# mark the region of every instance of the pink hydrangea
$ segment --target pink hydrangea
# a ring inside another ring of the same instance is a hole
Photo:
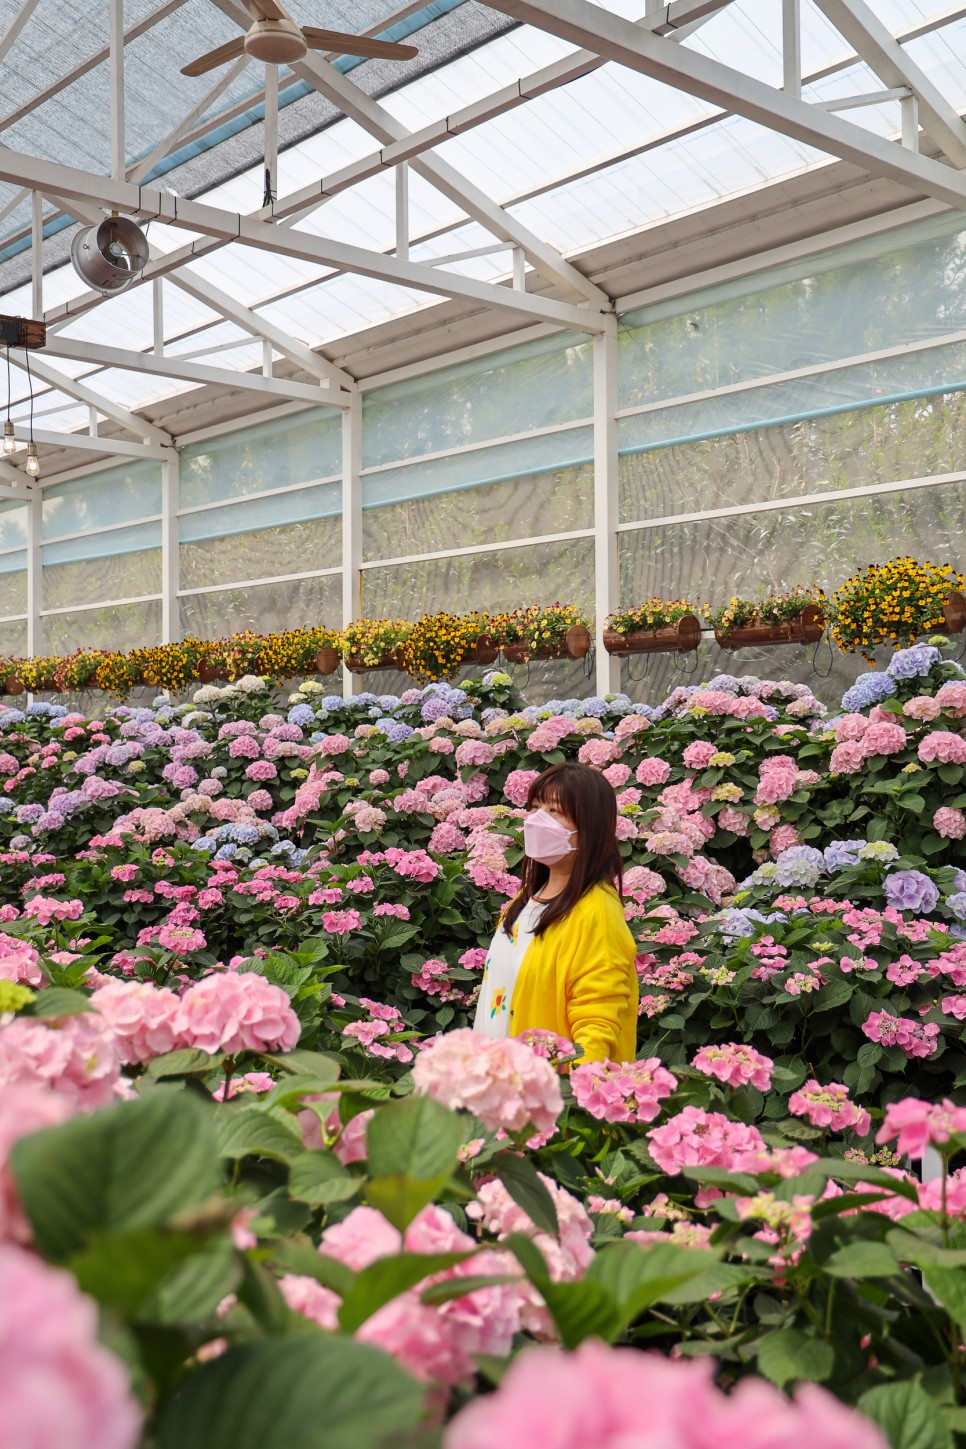
[[[867,756],[887,755],[904,750],[909,742],[909,736],[901,724],[894,719],[871,723],[862,740],[863,748]]]
[[[810,1079],[788,1099],[788,1109],[793,1115],[805,1117],[814,1126],[842,1131],[852,1128],[860,1137],[866,1136],[870,1130],[871,1122],[869,1111],[859,1107],[850,1100],[847,1085],[833,1082],[823,1085],[814,1079]]]
[[[613,741],[600,738],[594,738],[586,741],[580,748],[578,752],[578,760],[582,764],[601,769],[615,761],[619,757],[620,747]]]
[[[638,900],[649,900],[665,891],[665,883],[662,876],[649,868],[641,866],[632,866],[624,872],[623,884],[625,896],[631,896]]]
[[[83,904],[80,900],[60,901],[38,895],[27,901],[24,906],[24,915],[34,917],[39,925],[46,926],[53,920],[78,920],[83,913]]]
[[[54,1090],[85,1110],[104,1106],[113,1099],[119,1078],[120,1060],[114,1037],[108,1023],[95,1012],[83,1012],[61,1018],[16,1018],[0,1031],[0,1088],[18,1084],[39,1086]]]
[[[655,787],[665,784],[670,774],[671,767],[667,762],[658,757],[649,757],[640,763],[635,773],[635,778],[640,785],[647,787]]]
[[[323,929],[331,934],[346,935],[360,928],[362,921],[360,913],[354,909],[347,909],[342,911],[333,911],[324,913],[322,919]]]
[[[24,1243],[32,1242],[32,1233],[21,1207],[15,1182],[9,1168],[10,1151],[14,1143],[21,1138],[65,1120],[72,1113],[72,1105],[65,1096],[34,1085],[6,1085],[0,1093],[0,1242],[8,1240]]]
[[[651,1130],[648,1136],[648,1149],[652,1158],[663,1171],[673,1175],[685,1167],[715,1166],[730,1169],[740,1162],[742,1155],[766,1150],[766,1146],[757,1129],[749,1125],[732,1121],[722,1114],[688,1106],[662,1126]]]
[[[98,1342],[98,1312],[95,1303],[80,1292],[71,1273],[48,1266],[23,1248],[0,1244],[0,1300],[4,1310],[0,1318],[0,1398],[4,1444],[37,1449],[132,1449],[140,1441],[141,1413],[132,1394],[127,1372],[119,1359]]]
[[[832,753],[829,763],[829,774],[849,774],[858,772],[863,766],[865,762],[865,753],[861,743],[853,740],[846,740],[836,746]]]
[[[6,980],[33,987],[40,986],[44,980],[38,952],[30,943],[0,931],[0,980]]]
[[[729,1043],[720,1045],[706,1045],[696,1053],[692,1064],[696,1070],[713,1077],[731,1087],[736,1088],[749,1084],[761,1091],[766,1091],[770,1088],[772,1071],[774,1064],[771,1059],[746,1044]]]
[[[571,1354],[547,1347],[530,1348],[515,1359],[496,1392],[473,1400],[457,1414],[444,1431],[443,1449],[529,1449],[538,1444],[554,1449],[689,1449],[799,1449],[808,1444],[820,1449],[887,1449],[886,1439],[875,1424],[819,1386],[801,1385],[792,1401],[762,1379],[746,1377],[728,1397],[713,1385],[713,1365],[707,1360],[672,1360],[659,1353],[623,1347],[614,1348],[590,1339]]]
[[[121,1060],[126,1065],[143,1064],[174,1049],[178,1040],[178,1021],[181,1003],[175,992],[148,982],[109,980],[93,993],[92,1004],[113,1032]]]
[[[211,1054],[222,1053],[233,1055],[245,1050],[260,1052],[287,1052],[296,1045],[300,1034],[299,1021],[284,990],[252,972],[232,972],[208,976],[188,987],[181,999],[178,1028],[181,1045],[197,1048]]]
[[[690,769],[703,769],[708,766],[712,758],[718,752],[718,745],[708,741],[694,741],[686,746],[682,755],[684,765]]]
[[[570,1078],[575,1100],[580,1107],[599,1120],[610,1122],[650,1122],[659,1114],[661,1102],[677,1088],[677,1080],[656,1057],[627,1063],[600,1061],[574,1066]]]
[[[937,1049],[940,1029],[938,1024],[920,1022],[883,1011],[871,1013],[862,1025],[862,1031],[871,1040],[887,1046],[898,1045],[912,1058],[924,1058],[932,1055]]]
[[[933,818],[933,827],[942,838],[959,840],[966,837],[966,814],[960,809],[952,807],[939,807],[935,812]],[[2,970],[2,962],[0,962],[0,970]]]
[[[538,776],[539,772],[535,770],[525,770],[519,769],[510,772],[504,786],[504,793],[513,805],[519,807],[525,806],[531,784]]]
[[[918,747],[918,757],[922,763],[946,763],[961,764],[966,763],[966,739],[949,731],[932,731],[923,738]]]
[[[161,927],[158,934],[158,945],[178,956],[185,955],[204,949],[208,943],[202,931],[186,925],[173,925],[169,924]]]
[[[925,1102],[912,1096],[887,1105],[882,1125],[876,1137],[877,1143],[881,1144],[896,1140],[896,1151],[901,1156],[924,1157],[928,1145],[944,1146],[952,1135],[959,1136],[966,1132],[966,1108],[957,1107],[947,1099],[937,1104]]]
[[[935,699],[942,709],[947,710],[961,718],[966,716],[966,683],[955,681],[948,681],[942,685],[936,694]]]
[[[538,1229],[523,1208],[514,1201],[501,1181],[494,1178],[478,1187],[476,1201],[467,1205],[467,1217],[478,1222],[499,1239],[515,1234],[522,1234],[532,1239],[543,1257],[552,1282],[570,1282],[581,1278],[594,1255],[590,1242],[593,1231],[593,1223],[583,1205],[552,1179],[541,1173],[540,1178],[552,1198],[558,1222],[558,1235],[553,1236]],[[518,1288],[522,1327],[530,1334],[542,1340],[556,1340],[558,1336],[554,1322],[539,1292],[524,1279]],[[513,1260],[507,1259],[506,1269],[512,1272]]]
[[[412,1069],[415,1088],[454,1109],[465,1109],[475,1114],[488,1130],[504,1129],[515,1134],[527,1131],[552,1134],[563,1106],[559,1079],[551,1064],[534,1054],[526,1045],[513,1039],[489,1039],[466,1028],[432,1039],[420,1052]]]

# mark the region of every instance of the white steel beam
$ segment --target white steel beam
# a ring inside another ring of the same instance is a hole
[[[37,7],[39,0],[23,0],[19,8],[0,39],[0,62],[4,59],[12,46]]]
[[[113,420],[134,434],[136,438],[161,446],[171,446],[172,440],[169,434],[146,419],[134,414],[84,382],[66,375],[45,362],[43,358],[33,355],[30,364],[31,373],[70,397],[91,407]],[[26,364],[19,361],[16,352],[11,356],[11,363],[26,372]],[[53,344],[44,350],[53,354]]]
[[[268,340],[284,355],[304,371],[319,378],[321,384],[331,392],[328,398],[322,388],[317,401],[335,401],[340,397],[339,388],[353,389],[356,381],[347,373],[292,337],[284,330],[237,301],[228,294],[192,272],[173,269],[164,273],[172,283],[196,299],[212,307],[256,338]],[[273,236],[275,230],[268,224],[262,223]],[[263,238],[263,244],[270,250],[274,249]],[[283,245],[273,250],[284,251]]]
[[[342,412],[342,624],[343,629],[362,615],[362,535],[363,525],[362,502],[362,396],[358,391],[353,394],[348,407]],[[356,690],[356,677],[343,665],[343,693],[349,698]]]
[[[918,99],[919,117],[924,130],[954,165],[960,168],[966,166],[966,126],[958,112],[930,78],[903,48],[865,0],[816,0],[819,9],[889,88],[909,87]]]
[[[34,427],[33,438],[37,443],[68,450],[74,449],[102,454],[114,454],[125,457],[156,459],[163,462],[168,450],[153,443],[137,443],[115,438],[91,437],[87,434],[53,431]],[[30,435],[29,427],[15,420],[14,425],[15,436],[19,442],[26,444]]]
[[[191,361],[177,355],[133,351],[75,339],[63,333],[49,335],[45,355],[83,362],[106,368],[114,367],[139,373],[202,384],[240,388],[270,397],[313,404],[335,405],[335,400],[317,386],[257,373],[221,368]],[[134,414],[132,418],[131,429],[143,434],[153,426]],[[158,436],[150,439],[162,445],[172,442],[167,434],[155,428]],[[56,385],[66,391],[81,386],[70,380],[63,383],[56,377]],[[98,395],[97,406],[104,412],[109,407],[122,411]]]
[[[188,230],[273,253],[296,257],[323,267],[334,267],[439,296],[459,298],[571,329],[592,333],[600,330],[603,312],[513,290],[323,237],[311,235],[231,212],[0,148],[0,178],[21,186],[29,180],[66,198],[91,199],[108,208],[164,222]],[[198,277],[172,272],[170,280],[261,336],[266,336],[290,356],[293,342],[283,332]],[[317,368],[326,366],[316,354],[304,349]]]
[[[179,598],[180,569],[179,564],[179,537],[180,455],[171,447],[162,463],[161,569],[162,573],[162,644],[178,641],[181,636]]]
[[[954,209],[966,209],[966,178],[945,164],[917,154],[856,125],[821,110],[689,48],[673,44],[585,0],[486,0],[489,6],[524,23],[535,25],[572,43],[594,49],[605,58],[709,102],[892,181],[920,195],[932,196]]]
[[[619,521],[619,460],[617,415],[618,399],[617,370],[617,331],[616,323],[594,339],[594,507],[596,647],[596,688],[599,695],[618,692],[621,686],[621,660],[607,653],[603,646],[603,633],[607,617],[619,606],[619,567],[617,526]]]
[[[33,487],[28,501],[27,518],[27,560],[26,577],[27,599],[27,628],[26,651],[28,656],[42,655],[42,610],[43,606],[41,550],[42,528],[42,507],[40,489]]]
[[[31,250],[32,316],[39,321],[43,316],[43,196],[36,188],[31,194]]]

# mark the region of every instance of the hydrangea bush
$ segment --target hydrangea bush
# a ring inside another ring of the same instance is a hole
[[[47,704],[0,711],[0,1302],[12,1306],[0,1361],[0,1440],[48,1449],[290,1449],[291,1444],[464,1449],[493,1444],[705,1449],[734,1442],[755,1449],[946,1449],[964,1434],[966,1258],[966,679],[934,646],[915,646],[859,681],[831,713],[802,685],[728,676],[676,690],[654,710],[618,696],[527,707],[505,676],[347,701],[307,684],[282,707],[261,678],[201,688],[188,706],[113,707],[97,720]],[[517,887],[524,799],[536,772],[570,757],[601,771],[617,792],[627,919],[637,940],[641,992],[637,1060],[583,1064],[573,1044],[544,1032],[492,1043],[467,1031],[495,915]]]

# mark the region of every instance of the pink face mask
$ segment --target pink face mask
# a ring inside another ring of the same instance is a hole
[[[557,863],[577,848],[569,842],[574,831],[570,831],[544,809],[540,808],[527,815],[524,821],[524,847],[528,857],[546,865]]]

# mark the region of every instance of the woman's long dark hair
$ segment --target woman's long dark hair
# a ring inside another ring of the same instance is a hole
[[[620,895],[623,881],[622,859],[616,835],[617,809],[614,789],[598,771],[576,762],[566,762],[548,769],[532,782],[527,796],[527,809],[551,804],[570,818],[576,827],[576,858],[567,886],[543,910],[535,935],[541,935],[552,925],[566,917],[588,889],[602,882],[615,884]],[[524,856],[521,889],[506,911],[502,926],[509,936],[518,916],[532,897],[539,894],[549,877],[549,866]]]

